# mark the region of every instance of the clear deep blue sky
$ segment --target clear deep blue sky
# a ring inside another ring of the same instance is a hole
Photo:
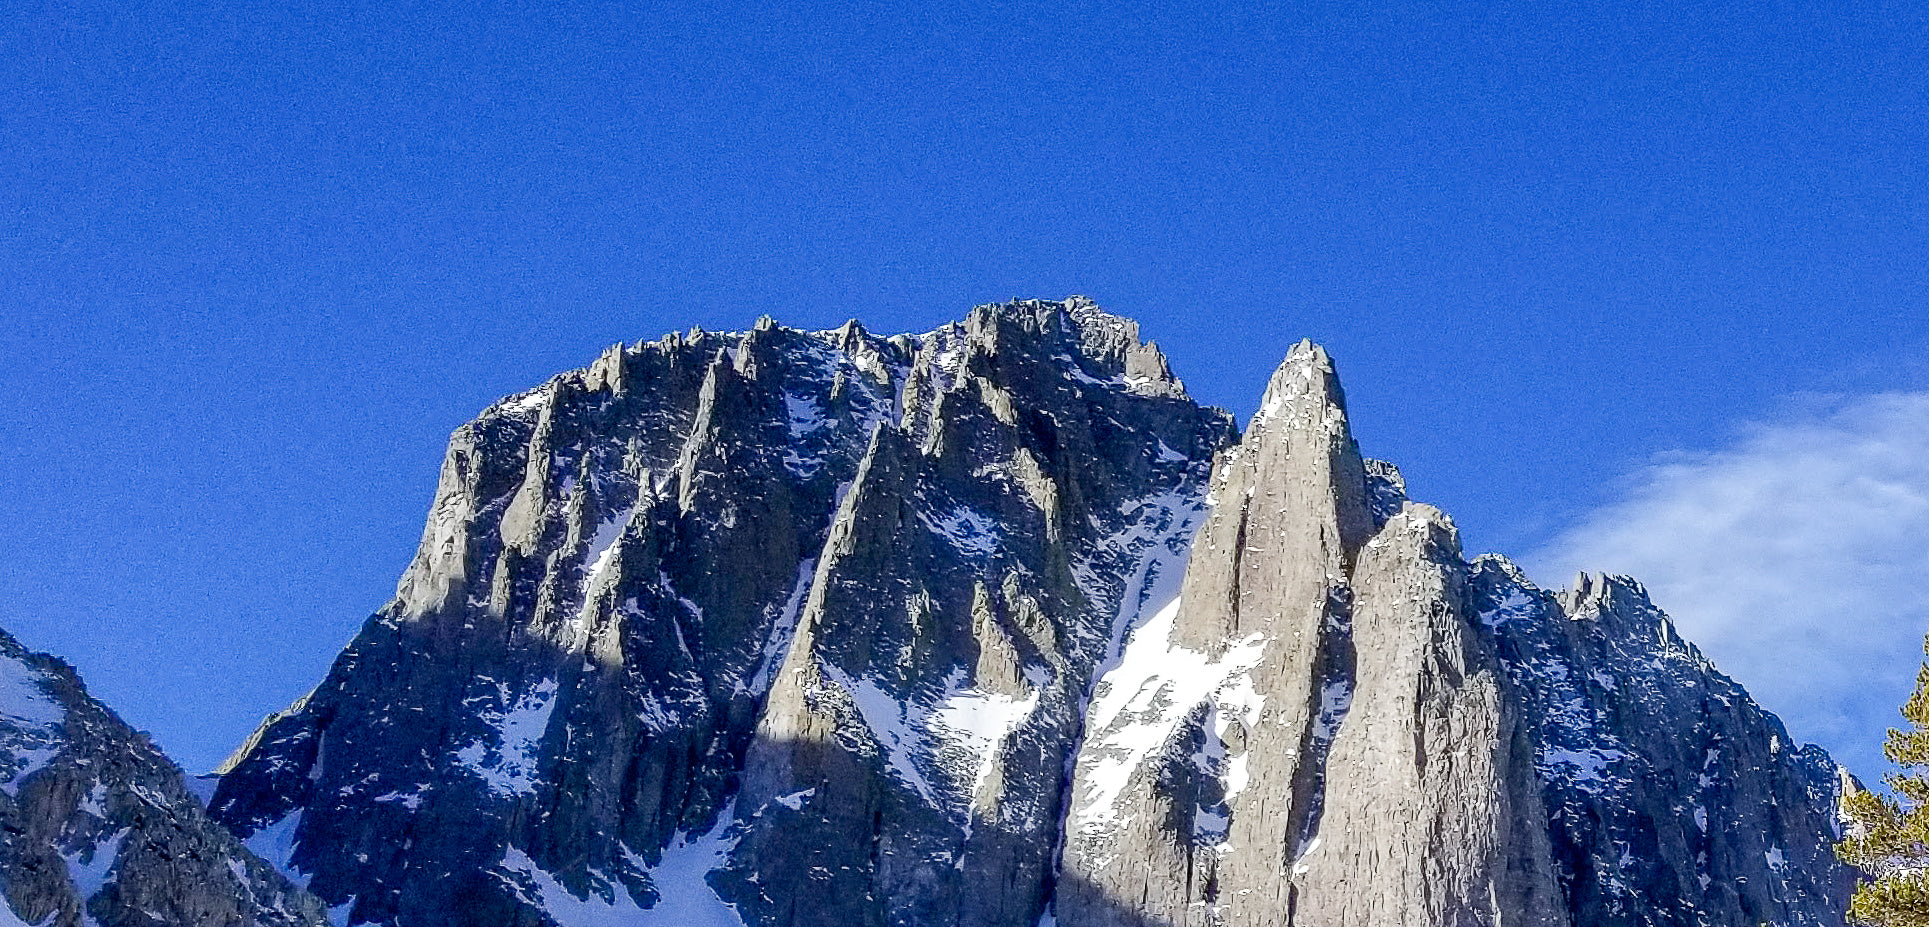
[[[1143,322],[1199,397],[1245,415],[1291,342],[1313,336],[1339,360],[1365,451],[1401,463],[1416,494],[1455,513],[1476,549],[1530,550],[1595,508],[1658,451],[1710,448],[1801,395],[1929,388],[1929,245],[1925,245],[1928,26],[1920,3],[1058,4],[651,3],[601,7],[519,3],[15,3],[0,18],[0,542],[0,626],[74,661],[96,691],[193,769],[212,766],[266,713],[302,694],[392,586],[417,541],[447,433],[495,398],[589,361],[604,346],[690,327],[744,328],[762,314],[810,328],[860,316],[876,331],[927,330],[984,301],[1081,293]]]

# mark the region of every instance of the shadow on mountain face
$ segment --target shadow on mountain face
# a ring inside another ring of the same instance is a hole
[[[210,805],[216,819],[259,845],[293,838],[281,860],[308,876],[310,890],[356,922],[457,927],[555,927],[538,902],[560,890],[592,909],[607,903],[610,915],[659,899],[665,850],[711,830],[734,813],[735,850],[707,880],[753,924],[785,927],[918,925],[1033,927],[1057,890],[1081,898],[1079,923],[1123,927],[1175,927],[1080,883],[1054,884],[1057,825],[1022,832],[975,814],[967,827],[934,810],[894,776],[881,758],[857,754],[835,738],[782,742],[823,774],[800,788],[818,791],[798,808],[767,800],[758,812],[737,805],[753,736],[727,719],[758,716],[764,708],[706,699],[676,726],[660,729],[643,722],[637,707],[669,698],[663,681],[681,679],[674,667],[600,666],[577,650],[518,635],[461,634],[462,643],[434,623],[395,622],[377,615],[309,700],[265,724],[244,759],[224,777]],[[1067,739],[1035,759],[1055,772],[1038,813],[1045,822],[1061,819]],[[368,665],[383,666],[380,699],[346,690]],[[501,735],[520,724],[530,739],[516,742]],[[640,623],[634,632],[651,638],[665,630]]]
[[[630,615],[622,635],[646,659],[609,665],[528,634],[480,626],[473,614],[403,622],[375,615],[313,694],[292,709],[268,720],[221,781],[210,802],[211,816],[238,834],[306,876],[311,891],[358,922],[459,927],[550,927],[533,902],[558,889],[589,905],[654,902],[664,850],[687,835],[708,833],[732,809],[761,705],[707,694],[687,666],[652,662],[677,650],[659,645],[677,632],[652,617],[671,612],[655,608],[650,615]],[[903,870],[869,863],[874,828],[895,821],[905,829],[955,837],[959,831],[893,785],[882,771],[829,740],[808,747],[849,762],[841,782],[864,794],[843,801],[836,840],[819,828],[814,845],[798,842],[806,834],[789,827],[762,829],[764,853],[734,870],[772,886],[783,872],[793,875],[798,913],[789,921],[767,904],[755,915],[769,923],[892,924],[892,898],[878,887]],[[954,915],[917,922],[1033,925],[1045,899],[1053,834],[1045,833],[1034,848],[998,848],[1027,872],[994,895],[978,891],[964,907],[1020,915],[988,920]],[[806,862],[854,868],[836,892],[825,892]],[[672,725],[646,707],[681,706]],[[934,866],[929,876],[956,881],[962,870]],[[866,847],[866,855],[845,859],[849,847]]]
[[[677,667],[603,662],[576,648],[495,627],[470,615],[402,622],[377,614],[339,659],[327,678],[302,704],[267,721],[223,778],[209,806],[217,820],[258,845],[280,844],[278,863],[306,874],[311,891],[357,920],[384,924],[542,925],[524,898],[541,898],[543,877],[578,898],[654,898],[645,871],[677,834],[713,819],[727,800],[750,731],[728,724],[742,710],[726,700],[711,702]],[[616,648],[674,632],[639,617],[614,631]],[[644,708],[668,703],[688,708],[672,725]]]
[[[1075,912],[1061,913],[1055,923],[1115,927],[1180,927],[1182,920],[1145,915],[1140,899],[1107,897],[1106,890],[1072,874],[1055,872],[1061,837],[1057,821],[1067,790],[1061,783],[1047,797],[1051,823],[1037,833],[1016,833],[981,811],[971,813],[967,824],[933,809],[912,789],[883,770],[881,758],[858,755],[836,742],[789,738],[778,744],[754,744],[751,766],[773,745],[821,771],[817,778],[788,782],[796,791],[772,797],[755,810],[746,810],[758,786],[748,784],[737,793],[734,853],[707,881],[718,897],[734,904],[745,925],[770,927],[1034,927],[1059,899],[1074,899]]]

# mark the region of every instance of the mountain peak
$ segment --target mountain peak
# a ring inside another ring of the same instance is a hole
[[[1111,925],[1454,924],[1837,923],[1850,876],[1827,854],[1837,782],[1820,751],[1783,749],[1786,732],[1678,637],[1631,580],[1586,580],[1564,598],[1541,590],[1502,558],[1464,561],[1451,517],[1408,496],[1397,467],[1359,454],[1333,360],[1311,340],[1291,346],[1237,444],[1227,414],[1197,405],[1136,324],[1076,297],[988,304],[923,335],[874,336],[857,323],[805,333],[763,319],[751,330],[638,343],[497,405],[453,436],[421,546],[393,602],[371,618],[308,700],[270,719],[220,778],[212,814],[239,832],[278,847],[275,861],[359,924],[561,925],[668,916],[770,927]]]

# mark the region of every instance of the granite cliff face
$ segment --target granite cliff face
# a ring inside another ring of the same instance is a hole
[[[50,657],[31,653],[0,631],[0,895],[0,924],[53,927],[317,927],[326,923],[322,905],[252,853],[206,815],[177,768],[141,735],[88,695],[72,668]]]
[[[569,926],[599,924],[958,925],[1839,924],[1851,875],[1831,858],[1837,773],[1684,643],[1631,580],[1588,579],[1566,594],[1544,593],[1502,559],[1465,560],[1448,517],[1407,499],[1396,469],[1358,454],[1331,361],[1309,342],[1292,349],[1242,438],[1224,413],[1197,405],[1135,326],[1077,298],[979,307],[963,322],[920,336],[792,331],[765,320],[749,333],[695,333],[627,347],[491,408],[453,436],[423,541],[392,602],[373,617],[310,696],[267,721],[224,769],[210,811],[337,910],[341,924]]]

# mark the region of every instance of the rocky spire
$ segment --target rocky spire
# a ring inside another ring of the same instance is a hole
[[[1492,642],[1479,634],[1455,527],[1434,507],[1409,503],[1365,545],[1351,575],[1354,667],[1350,690],[1331,698],[1347,705],[1327,754],[1323,790],[1291,868],[1291,919],[1309,924],[1566,925],[1569,921],[1555,880],[1531,746],[1523,736]]]
[[[1687,818],[1654,816],[1660,807],[1698,807],[1683,778],[1615,768],[1636,735],[1566,747],[1582,705],[1603,729],[1668,679],[1687,692],[1710,691],[1706,662],[1666,663],[1683,646],[1631,582],[1581,580],[1564,607],[1592,623],[1508,616],[1545,596],[1495,592],[1488,573],[1464,563],[1452,523],[1434,508],[1407,502],[1397,469],[1358,457],[1331,362],[1320,348],[1302,341],[1279,368],[1240,446],[1221,455],[1212,478],[1212,514],[1195,543],[1180,597],[1134,631],[1119,663],[1101,675],[1075,765],[1057,912],[1061,923],[1172,925],[1311,925],[1661,923],[1736,908],[1705,875],[1711,856],[1665,839]],[[1769,787],[1807,793],[1797,810],[1752,824],[1804,846],[1802,877],[1731,861],[1760,884],[1728,922],[1825,923],[1839,916],[1846,889],[1843,867],[1827,858],[1834,787],[1811,753],[1806,760],[1757,765]],[[1776,741],[1738,691],[1721,703],[1748,706],[1739,716],[1705,727],[1706,711],[1684,701],[1650,714],[1637,738],[1649,742]],[[1644,910],[1614,871],[1632,868],[1698,880]],[[1646,793],[1643,815],[1612,839],[1595,824],[1625,789]],[[1541,635],[1582,626],[1610,647],[1531,643]],[[1674,754],[1649,767],[1687,770],[1696,759]],[[1656,846],[1659,852],[1632,862],[1615,847]],[[1748,818],[1775,802],[1726,811]],[[1786,849],[1761,848],[1763,860],[1785,859]],[[1581,678],[1593,686],[1573,696],[1564,687]]]

